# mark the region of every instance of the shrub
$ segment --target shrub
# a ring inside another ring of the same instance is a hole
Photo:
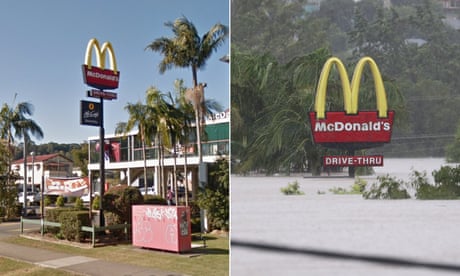
[[[80,198],[78,196],[75,200],[75,204],[74,205],[76,210],[83,210],[84,206],[83,204],[83,200]]]
[[[435,181],[434,185],[430,184],[426,176],[426,172],[421,173],[416,171],[413,172],[411,178],[411,184],[416,190],[416,199],[458,199],[460,196],[460,167],[452,168],[453,167],[442,166],[439,171],[434,171],[432,174]]]
[[[89,216],[87,211],[83,211],[86,209],[76,210],[75,208],[65,207],[61,207],[59,208],[51,208],[46,210],[45,215],[45,220],[48,221],[53,222],[57,222],[61,223],[60,218],[61,214],[66,212],[70,212],[81,211]],[[46,229],[48,232],[56,234],[59,232],[59,227],[57,227],[47,226]]]
[[[191,225],[191,229],[192,233],[197,233],[201,232],[201,223],[200,212],[200,208],[196,202],[190,202],[189,205],[190,209]]]
[[[366,181],[359,178],[358,178],[351,187],[350,191],[346,189],[341,187],[336,187],[328,190],[335,194],[362,194],[365,190],[367,183]]]
[[[299,190],[300,187],[298,181],[294,181],[294,182],[288,184],[288,186],[286,187],[281,188],[281,192],[286,195],[302,195],[305,193]]]
[[[90,221],[88,212],[82,211],[66,211],[60,213],[59,217],[59,221],[61,224],[60,234],[66,239],[72,241],[80,241],[84,239],[90,233],[86,233],[80,230],[81,226],[91,226],[91,221]]]
[[[143,196],[144,200],[144,204],[162,205],[167,205],[167,200],[164,198],[158,195],[145,195]]]
[[[198,201],[200,207],[202,207],[207,213],[208,229],[214,229],[229,230],[229,208],[225,208],[229,205],[229,197],[219,191],[212,190],[207,188],[205,191],[200,193]]]
[[[365,190],[367,185],[367,181],[364,180],[360,178],[357,178],[354,183],[352,187],[352,193],[357,194],[362,194]]]
[[[98,195],[96,195],[93,200],[92,202],[92,206],[91,206],[93,210],[99,210],[100,208],[100,196]]]
[[[206,210],[206,216],[208,223],[207,231],[211,231],[215,229],[229,230],[229,209],[229,192],[230,188],[229,173],[229,160],[221,156],[216,162],[208,167],[208,182],[205,188],[200,188],[196,202],[201,210]]]
[[[45,196],[44,199],[44,206],[50,206],[52,202],[50,197],[49,196]]]
[[[58,198],[56,200],[56,206],[59,207],[64,207],[65,203],[65,200],[63,196],[58,196]]]
[[[405,199],[410,198],[410,196],[405,188],[401,187],[405,185],[402,180],[398,180],[393,177],[387,176],[378,176],[377,179],[379,183],[373,183],[369,191],[364,191],[362,196],[366,199]]]
[[[124,185],[118,185],[110,188],[104,195],[102,199],[104,214],[106,225],[121,224],[126,222],[130,224],[132,223],[132,205],[139,204],[143,204],[143,197],[140,192],[136,187],[132,187]],[[121,235],[123,232],[123,230],[117,230],[112,232],[117,236]]]

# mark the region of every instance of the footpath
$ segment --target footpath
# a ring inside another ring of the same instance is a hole
[[[113,262],[95,258],[64,253],[38,248],[4,242],[0,238],[0,256],[11,259],[21,261],[40,266],[50,268],[62,270],[82,275],[101,276],[109,275],[114,276],[186,276],[185,275],[153,268]]]
[[[111,262],[84,256],[73,255],[42,249],[19,245],[9,243],[0,241],[0,256],[29,263],[40,266],[67,271],[83,275],[102,276],[110,275],[115,276],[121,275],[124,276],[183,276],[185,275],[139,266]]]

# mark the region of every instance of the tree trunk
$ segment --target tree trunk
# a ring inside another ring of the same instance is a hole
[[[185,142],[184,159],[184,178],[185,194],[185,206],[188,206],[188,200],[189,202],[188,193],[188,179],[187,172],[188,174],[187,167],[187,148],[188,144],[186,143]]]

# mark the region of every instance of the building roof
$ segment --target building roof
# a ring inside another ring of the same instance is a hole
[[[61,157],[73,163],[73,161],[66,157],[61,154],[57,153],[52,153],[54,154],[38,155],[33,157],[33,161],[32,158],[32,156],[27,156],[27,163],[32,163],[32,161],[37,162],[44,162],[48,160],[52,159],[56,157]],[[23,158],[13,161],[13,164],[20,164],[24,163],[24,158]]]

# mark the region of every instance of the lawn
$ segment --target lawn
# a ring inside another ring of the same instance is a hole
[[[130,244],[121,244],[114,246],[105,246],[93,248],[81,248],[48,242],[40,241],[19,237],[11,237],[4,241],[27,246],[53,250],[70,254],[91,257],[110,261],[150,267],[166,271],[191,275],[229,275],[229,238],[210,234],[206,236],[206,247],[193,248],[191,252],[184,253],[180,254],[140,248],[134,247]],[[203,244],[202,241],[194,241],[193,244]],[[35,276],[41,274],[31,274]]]
[[[69,272],[56,270],[49,268],[45,268],[35,265],[23,262],[12,260],[6,258],[0,257],[0,275],[19,276],[25,275],[32,276],[43,276],[47,275],[60,276],[66,276],[79,275],[75,274]]]

